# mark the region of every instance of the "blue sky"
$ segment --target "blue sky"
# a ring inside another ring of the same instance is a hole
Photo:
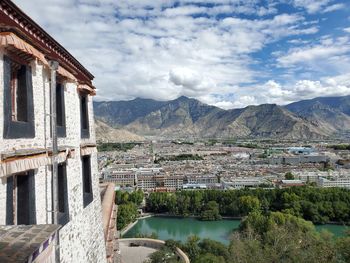
[[[269,103],[286,104],[294,101],[321,96],[335,96],[350,95],[350,2],[331,0],[211,0],[205,1],[189,0],[34,0],[14,0],[17,4],[83,63],[95,76],[95,84],[98,89],[97,100],[128,100],[137,97],[165,100],[174,99],[182,95],[196,98],[206,103],[225,108],[236,108],[254,104]]]

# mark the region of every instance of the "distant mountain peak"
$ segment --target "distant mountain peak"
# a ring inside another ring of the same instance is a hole
[[[174,101],[186,102],[193,101],[199,101],[193,98],[190,98],[186,96],[183,95],[173,100]]]
[[[118,101],[106,103],[102,102],[96,102],[94,108],[96,117],[115,127],[121,127],[142,136],[159,136],[165,138],[214,137],[240,137],[279,138],[310,139],[323,138],[339,132],[350,130],[350,96],[329,98],[325,97],[310,100],[297,102],[283,107],[275,104],[265,104],[248,106],[241,109],[224,110],[201,102],[183,95],[174,100],[166,101],[159,101],[150,99],[136,98],[131,101]]]

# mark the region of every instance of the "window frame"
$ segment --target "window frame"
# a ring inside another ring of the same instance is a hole
[[[91,165],[91,155],[85,155],[81,157],[82,169],[82,184],[83,202],[83,206],[84,208],[90,204],[93,200],[92,178]]]
[[[57,81],[56,84],[56,116],[57,136],[60,137],[66,137],[66,123],[65,104],[65,85],[61,82]],[[58,113],[60,112],[62,121],[62,125],[58,123]],[[59,104],[58,102],[60,102],[60,106]],[[60,111],[59,110],[60,107]]]
[[[67,184],[67,162],[63,162],[58,164],[57,168],[58,184],[58,223],[63,226],[67,224],[70,220],[69,207],[68,182]]]
[[[17,62],[13,55],[12,56],[4,55],[3,58],[4,87],[4,96],[3,94],[4,103],[3,107],[4,113],[4,128],[3,135],[4,139],[27,138],[35,138],[35,127],[34,120],[35,122],[34,109],[33,91],[32,76],[32,70],[31,66],[22,62]],[[13,81],[12,74],[11,63],[16,63],[20,65],[25,67],[25,76],[26,96],[27,108],[26,106],[27,117],[27,121],[20,121],[14,120],[13,116],[13,112],[14,104],[12,92]]]
[[[89,98],[88,94],[80,94],[80,116],[81,134],[81,138],[89,138],[90,136],[89,127],[90,129],[89,116]]]
[[[23,172],[14,174],[8,177],[7,176],[6,197],[6,225],[17,225],[21,224],[28,225],[36,224],[36,209],[35,186],[35,174],[34,170],[31,170]],[[19,195],[23,193],[23,190],[27,190],[27,195],[19,197]],[[19,200],[24,200],[25,203],[19,202]],[[25,184],[20,185],[20,180]],[[24,211],[23,207],[28,210]],[[21,210],[21,213],[17,212]],[[24,178],[27,180],[23,180]]]

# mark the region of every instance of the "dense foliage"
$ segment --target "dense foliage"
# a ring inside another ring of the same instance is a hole
[[[188,216],[190,215],[201,216],[205,215],[209,202],[214,201],[218,206],[219,214],[223,216],[242,217],[248,215],[249,212],[257,210],[265,213],[270,212],[278,211],[300,217],[315,223],[338,222],[350,223],[350,191],[345,189],[332,188],[296,187],[285,189],[254,189],[232,190],[223,191],[217,190],[193,191],[180,191],[173,193],[151,193],[146,201],[146,207],[147,211],[157,213],[168,213],[172,215]]]
[[[133,203],[126,203],[128,204],[123,204],[118,206],[117,221],[117,229],[120,230],[127,226],[130,223],[136,220],[136,219],[138,215],[137,206]]]
[[[350,150],[350,144],[340,144],[336,145],[331,145],[327,147],[330,148],[331,148],[335,150]]]
[[[203,160],[203,157],[200,156],[196,154],[180,154],[180,155],[164,157],[159,157],[153,162],[155,163],[159,163],[165,161],[176,161],[193,160]]]
[[[219,208],[218,204],[214,201],[210,201],[206,204],[205,204],[202,210],[200,219],[206,221],[211,221],[220,220],[221,218],[221,216],[219,212]]]
[[[350,235],[335,239],[330,232],[326,232],[317,233],[312,223],[291,215],[278,212],[272,212],[265,215],[258,211],[253,211],[242,222],[240,229],[232,234],[230,244],[227,246],[219,242],[213,240],[207,239],[200,240],[197,236],[190,236],[185,244],[171,240],[167,240],[168,247],[180,247],[189,257],[191,262],[198,263],[232,263],[236,262],[255,263],[260,263],[281,262],[288,263],[296,262],[341,263],[350,262]],[[175,262],[166,258],[164,255],[151,262]]]
[[[293,174],[291,172],[287,172],[285,175],[285,179],[288,180],[294,180],[295,179]]]
[[[151,254],[148,260],[145,261],[145,263],[162,263],[160,262],[173,263],[182,262],[182,261],[179,256],[175,253],[176,245],[178,245],[178,243],[174,241],[170,240],[165,242],[165,246],[164,246],[159,250]]]
[[[137,145],[140,145],[140,143],[102,143],[98,145],[97,144],[97,149],[99,152],[108,151],[125,151],[129,150],[133,148]]]
[[[125,191],[116,191],[115,203],[119,205],[122,204],[126,204],[130,202],[131,202],[137,205],[138,206],[141,204],[144,198],[144,194],[142,190],[138,190],[130,193]]]
[[[116,198],[115,203],[118,204],[117,223],[117,229],[120,230],[127,226],[129,224],[135,221],[138,215],[138,211],[137,210],[138,206],[142,203],[144,196],[143,192],[140,190],[130,193],[121,191],[117,191],[116,194]]]

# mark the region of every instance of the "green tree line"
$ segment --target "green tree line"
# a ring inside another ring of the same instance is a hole
[[[281,212],[303,218],[317,224],[321,224],[329,222],[333,222],[350,223],[350,191],[346,189],[335,188],[294,187],[286,189],[254,189],[228,190],[180,191],[173,193],[151,193],[146,200],[146,211],[156,213],[167,213],[173,215],[188,216],[192,215],[201,217],[205,220],[216,220],[222,216],[243,217],[256,210],[266,213],[271,212]]]
[[[97,149],[99,152],[108,151],[125,151],[133,149],[136,145],[141,145],[141,143],[102,143],[97,145]]]
[[[138,215],[138,206],[142,203],[144,196],[143,192],[140,190],[129,193],[122,191],[118,191],[116,192],[115,203],[118,204],[117,223],[117,229],[120,230],[136,220]]]
[[[203,157],[202,157],[197,154],[180,154],[180,155],[164,157],[159,157],[155,159],[154,163],[158,163],[166,161],[176,161],[193,160],[203,160]]]
[[[336,150],[350,150],[350,144],[337,144],[339,145],[334,145],[326,146],[329,148]]]

